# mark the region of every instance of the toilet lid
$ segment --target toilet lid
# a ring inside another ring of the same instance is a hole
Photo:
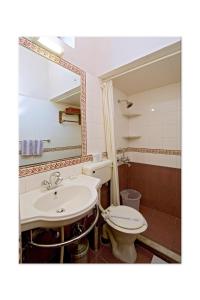
[[[111,222],[120,227],[128,229],[137,229],[143,226],[145,223],[144,219],[140,212],[139,213],[136,209],[126,206],[123,205],[119,206],[110,206],[107,212],[109,217],[108,217]]]

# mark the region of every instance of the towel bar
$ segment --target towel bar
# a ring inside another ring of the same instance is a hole
[[[48,139],[41,140],[44,142],[48,142],[48,143],[52,140]],[[19,142],[21,143],[23,141],[20,140]]]

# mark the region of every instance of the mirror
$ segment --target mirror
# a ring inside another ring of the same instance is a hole
[[[22,167],[82,156],[86,155],[85,108],[85,72],[47,50],[33,43],[25,38],[20,38],[19,44],[19,163]]]

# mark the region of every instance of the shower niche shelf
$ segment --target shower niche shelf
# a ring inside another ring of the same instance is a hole
[[[125,113],[122,115],[128,118],[134,117],[141,116],[141,114],[132,113],[132,114]]]
[[[123,136],[123,138],[128,139],[137,139],[141,137],[141,136],[136,135],[134,136]]]

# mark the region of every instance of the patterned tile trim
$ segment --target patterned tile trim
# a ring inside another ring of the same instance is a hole
[[[172,155],[181,156],[181,150],[162,149],[158,149],[144,148],[139,148],[127,147],[129,148],[124,148],[125,150],[125,152],[133,152],[148,153],[157,154]],[[122,152],[121,148],[120,150],[117,150],[117,154],[121,154]]]
[[[138,148],[128,147],[127,150],[129,152],[134,152],[147,153],[158,154],[171,155],[175,155],[180,156],[181,154],[181,150],[177,150],[163,149],[158,149],[142,148]]]
[[[82,157],[78,159],[81,161],[90,156],[87,156],[87,138],[86,115],[86,73],[82,70],[76,66],[65,60],[57,56],[51,52],[35,44],[27,39],[23,37],[19,37],[19,44],[24,47],[31,50],[36,53],[69,70],[79,75],[80,75],[81,81],[81,95],[80,99],[81,109],[81,122],[82,144]],[[47,164],[43,164],[30,167],[20,167],[20,172],[19,170],[20,176],[26,176],[39,173],[44,172],[58,168],[57,166],[58,161],[53,161],[50,163],[48,163],[48,167],[47,171],[43,166]],[[58,162],[61,166],[58,167],[60,168],[65,166],[71,164],[66,163],[69,161],[75,161],[73,160],[66,159]],[[25,170],[27,168],[28,171],[26,173]],[[22,174],[27,174],[25,175],[21,175]],[[31,173],[32,172],[32,174],[28,174]],[[32,167],[32,171],[31,170]]]
[[[40,173],[45,172],[56,169],[70,166],[93,160],[91,155],[86,155],[88,156],[84,156],[76,158],[67,159],[54,161],[46,163],[36,165],[32,166],[24,167],[20,167],[19,172],[19,176],[22,177],[28,176]]]

